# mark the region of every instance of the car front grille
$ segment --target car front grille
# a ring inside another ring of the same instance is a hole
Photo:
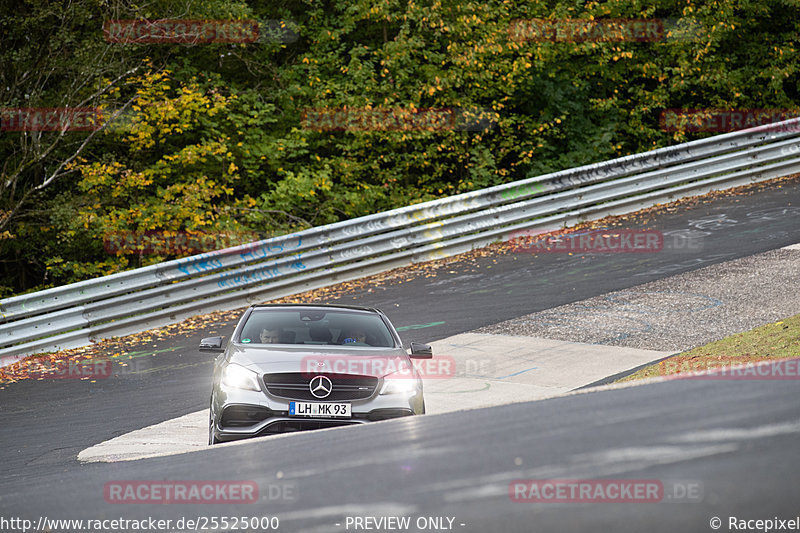
[[[331,394],[324,398],[318,398],[312,394],[309,385],[316,374],[300,373],[279,373],[275,374],[267,374],[263,376],[265,384],[269,393],[276,396],[293,400],[330,402],[337,401],[350,401],[368,398],[374,393],[378,383],[378,378],[373,376],[328,373],[320,374],[330,379],[332,386]]]

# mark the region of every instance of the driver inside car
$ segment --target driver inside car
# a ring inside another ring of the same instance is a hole
[[[259,337],[262,344],[271,344],[280,342],[281,334],[280,329],[271,329],[265,328],[261,330]]]

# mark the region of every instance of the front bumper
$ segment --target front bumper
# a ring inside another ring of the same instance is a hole
[[[221,385],[212,396],[211,407],[213,426],[212,430],[217,440],[228,441],[259,436],[366,423],[376,421],[415,415],[424,413],[423,395],[421,390],[405,394],[392,394],[380,395],[376,393],[369,398],[351,401],[351,418],[333,418],[289,416],[289,399],[273,397],[262,391],[253,391],[227,388]]]

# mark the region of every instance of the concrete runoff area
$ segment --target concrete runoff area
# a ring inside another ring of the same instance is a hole
[[[434,360],[422,360],[427,414],[434,414],[538,400],[567,394],[575,390],[690,348],[800,312],[800,244],[711,266],[639,286],[629,290],[612,293],[450,337],[433,343]],[[207,448],[208,410],[203,410],[120,436],[82,451],[77,458],[82,461],[110,462],[176,454]],[[221,445],[228,446],[249,442],[245,440]],[[425,367],[425,361],[433,361],[433,367]],[[285,438],[290,434],[264,438]]]
[[[672,355],[667,352],[605,346],[519,336],[465,333],[432,343],[434,358],[430,360],[419,360],[424,378],[426,413],[434,414],[537,400],[558,396],[606,377]],[[79,452],[78,460],[88,462],[114,462],[185,453],[207,448],[209,410],[203,410],[128,433]],[[217,445],[226,446],[247,443],[243,440]],[[287,438],[290,433],[262,438]]]
[[[435,358],[456,360],[455,376],[440,375],[424,381],[426,408],[428,413],[441,413],[550,398],[596,382],[604,378],[668,356],[674,352],[667,352],[588,344],[521,336],[465,333],[432,343]]]

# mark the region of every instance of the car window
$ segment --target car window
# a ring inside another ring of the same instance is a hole
[[[288,344],[364,346],[369,347],[395,347],[393,337],[380,316],[371,313],[345,310],[300,309],[296,310],[276,309],[256,309],[249,315],[237,342],[248,344]]]

